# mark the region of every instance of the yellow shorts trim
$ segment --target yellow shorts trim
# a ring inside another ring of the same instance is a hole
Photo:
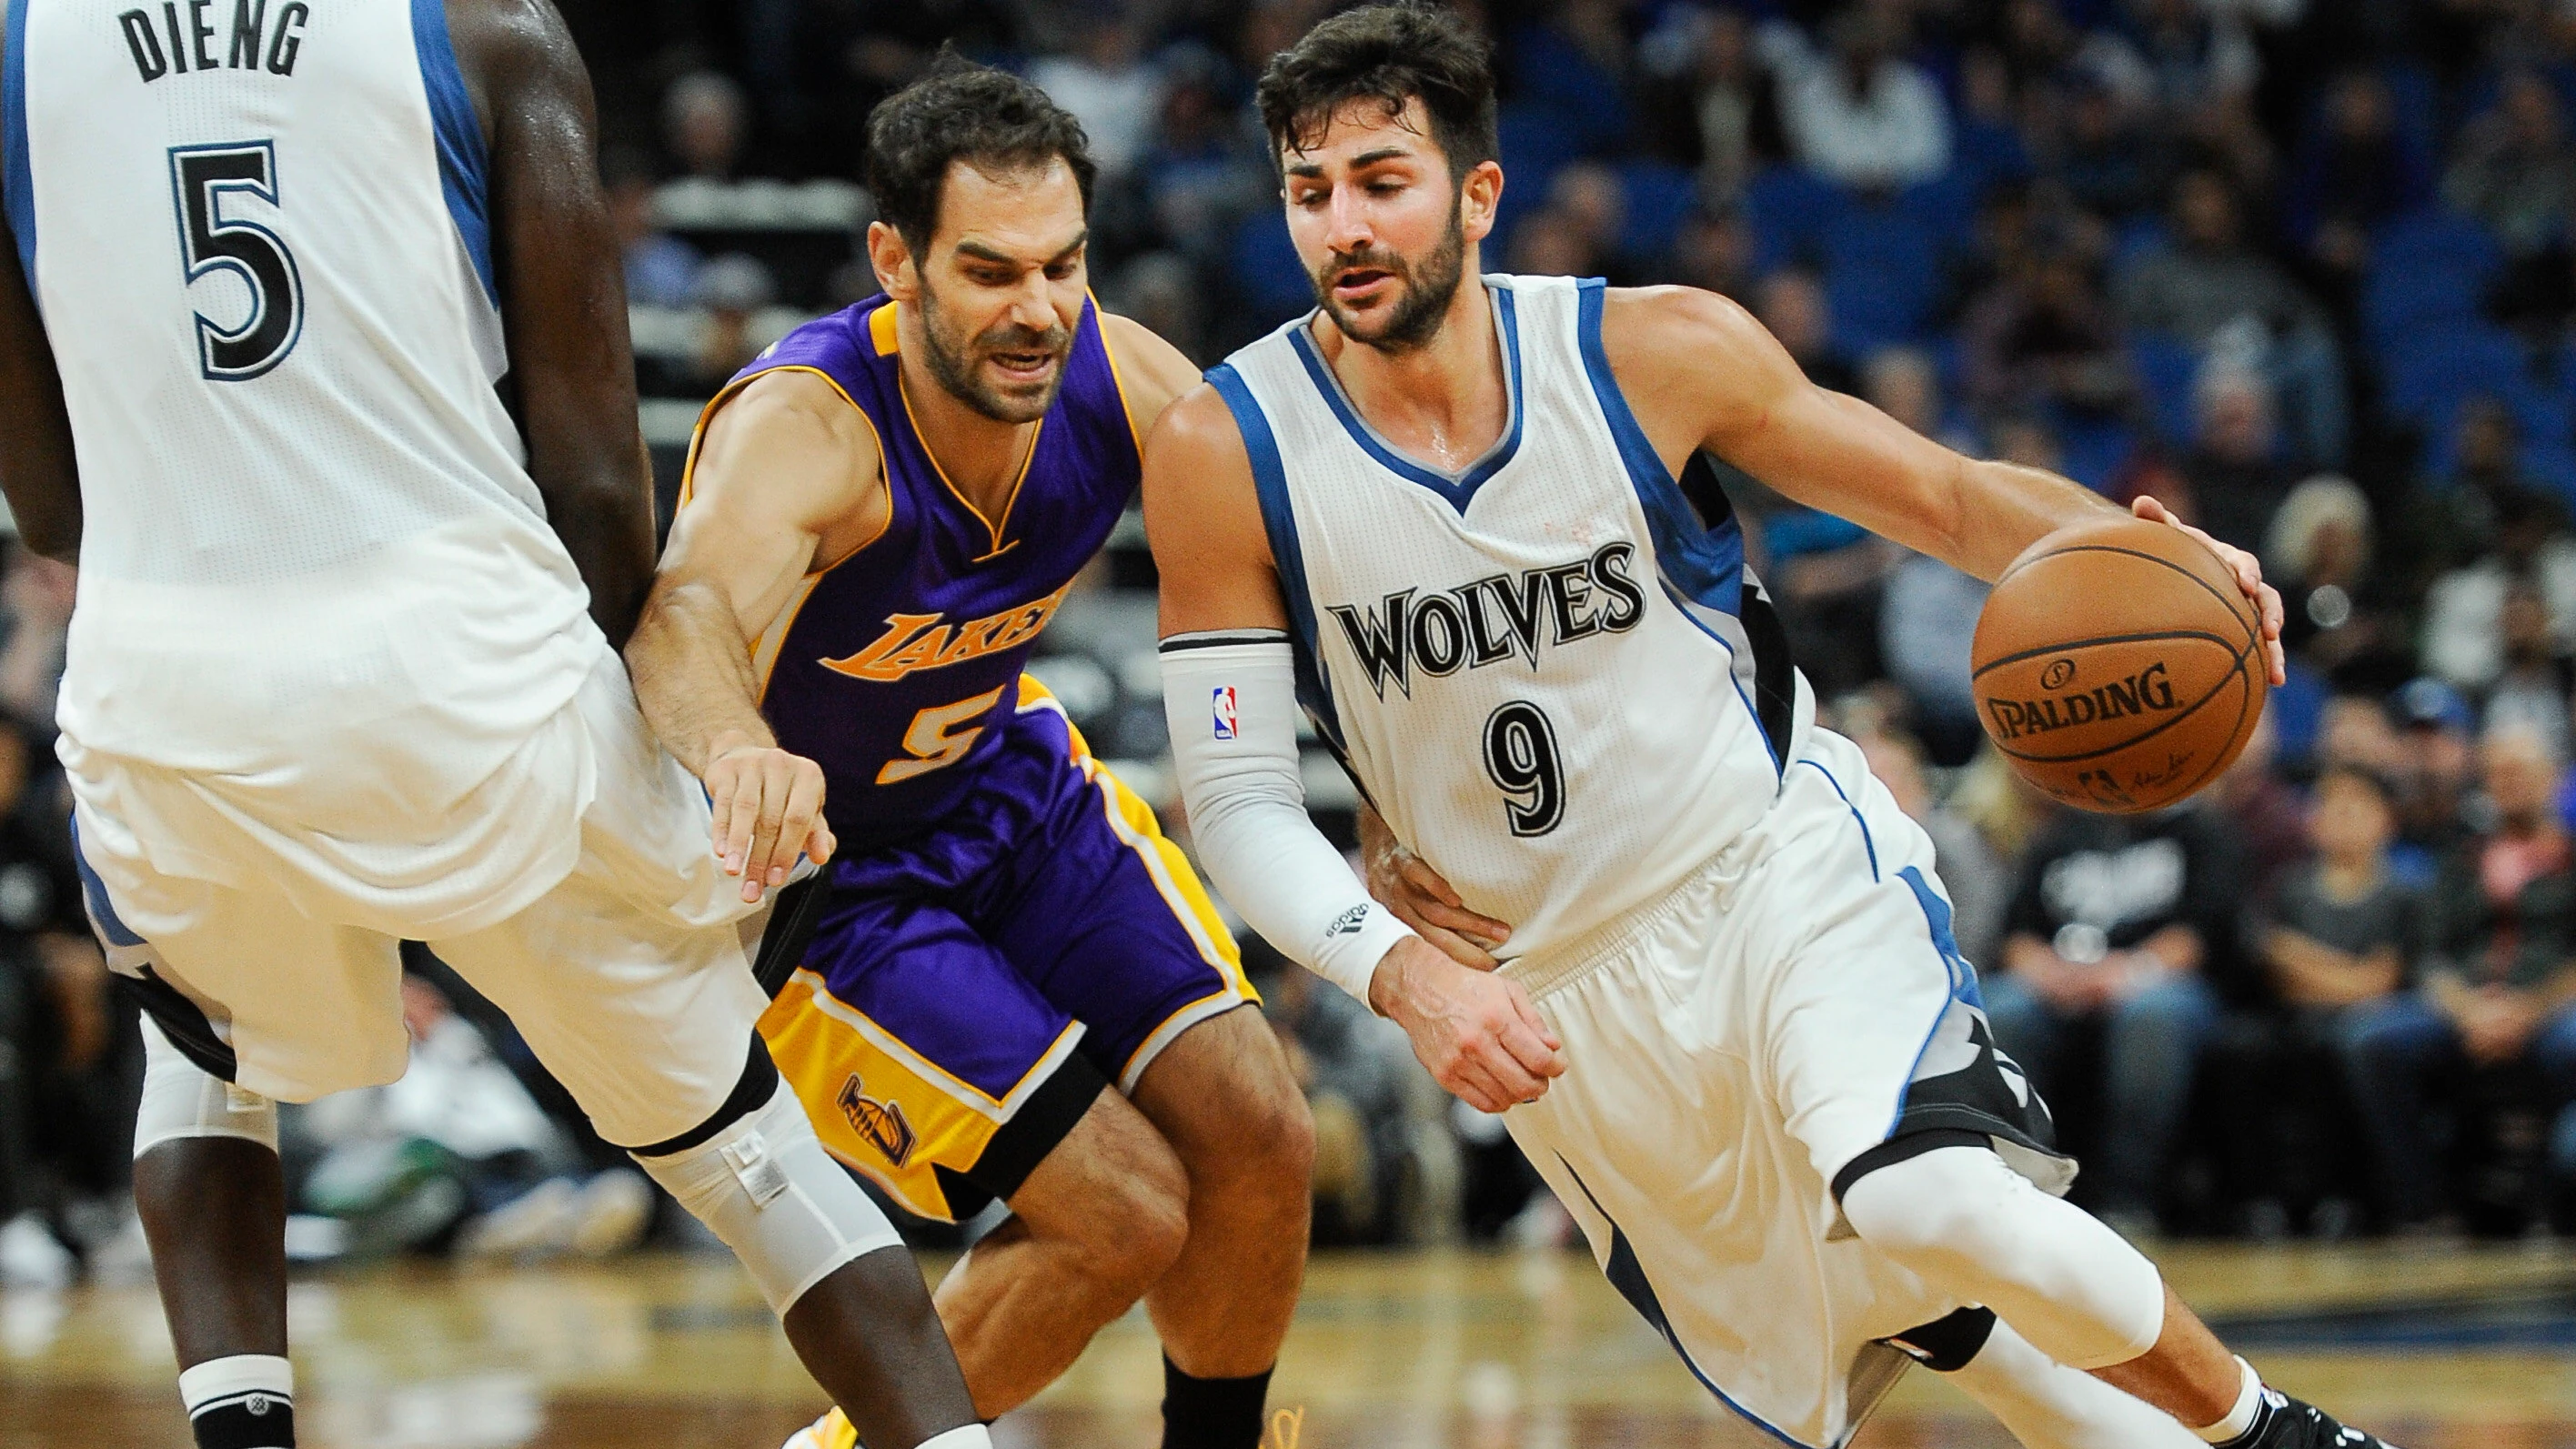
[[[943,1221],[956,1220],[935,1168],[962,1174],[973,1169],[1001,1127],[1077,1046],[1085,1028],[1071,1022],[1009,1093],[997,1100],[935,1066],[862,1013],[831,996],[820,974],[800,968],[758,1022],[776,1065],[804,1106],[823,1144],[834,1157],[867,1176],[916,1216]]]
[[[1120,1069],[1118,1086],[1129,1094],[1159,1051],[1191,1026],[1239,1005],[1259,1003],[1261,999],[1243,972],[1239,947],[1185,853],[1161,832],[1153,808],[1091,754],[1083,735],[1067,716],[1071,761],[1101,792],[1105,818],[1116,835],[1138,856],[1170,910],[1224,984],[1219,990],[1179,1010],[1150,1033]],[[1063,715],[1061,705],[1037,678],[1022,675],[1019,709],[1048,709]]]

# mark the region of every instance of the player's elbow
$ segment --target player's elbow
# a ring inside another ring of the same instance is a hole
[[[38,556],[69,565],[78,565],[81,537],[80,520],[76,514],[66,519],[42,520],[22,517],[19,521],[18,537],[22,546]]]

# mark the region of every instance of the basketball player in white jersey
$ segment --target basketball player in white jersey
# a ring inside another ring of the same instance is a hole
[[[90,914],[115,966],[151,1014],[135,1181],[200,1449],[279,1449],[294,1442],[274,1103],[395,1080],[405,1067],[397,943],[421,938],[506,1011],[595,1122],[737,1251],[806,1363],[877,1449],[987,1446],[916,1267],[884,1218],[826,1155],[753,1031],[765,1003],[749,972],[740,852],[720,860],[705,794],[646,731],[617,653],[650,584],[653,536],[615,245],[598,193],[588,79],[548,0],[8,0],[0,57],[0,193],[10,256],[0,275],[0,476],[29,547],[81,566],[58,721]]]
[[[1166,411],[1147,447],[1144,507],[1161,575],[1167,710],[1195,843],[1210,877],[1263,936],[1403,1025],[1441,1083],[1506,1124],[1583,1228],[1609,1277],[1714,1393],[1769,1435],[1805,1446],[1843,1445],[1911,1357],[1949,1372],[2031,1446],[2371,1449],[2379,1443],[2261,1385],[2118,1236],[2056,1196],[2072,1175],[2023,1076],[1994,1048],[1923,837],[1846,741],[1820,729],[1702,453],[1987,579],[2035,539],[2108,506],[2057,476],[1958,457],[1855,401],[1814,388],[1758,324],[1714,294],[1476,274],[1502,183],[1483,46],[1441,10],[1379,6],[1329,18],[1268,68],[1258,98],[1282,166],[1287,219],[1320,309],[1242,350]],[[1491,975],[1450,959],[1366,895],[1303,811],[1293,718],[1301,703],[1394,833],[1470,912],[1511,925]],[[2279,606],[2248,555],[2222,550],[2276,634]]]

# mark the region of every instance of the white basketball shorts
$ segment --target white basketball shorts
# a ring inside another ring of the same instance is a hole
[[[596,634],[597,658],[581,689],[491,777],[439,813],[459,834],[489,846],[467,866],[489,882],[465,898],[430,881],[413,895],[345,869],[347,841],[309,841],[278,805],[247,816],[239,795],[167,770],[66,750],[88,912],[115,969],[132,981],[171,1039],[210,1072],[267,1097],[294,1102],[398,1079],[409,1054],[400,1008],[398,944],[417,938],[504,1011],[609,1142],[634,1147],[663,1143],[705,1122],[744,1078],[764,1000],[748,965],[759,921],[712,855],[710,809],[702,787],[659,747],[640,714],[621,660]],[[384,841],[422,840],[419,820],[386,820]],[[381,841],[362,854],[373,869],[389,859]],[[454,837],[423,846],[452,852]]]
[[[1819,1447],[1844,1444],[1909,1361],[1882,1341],[1962,1309],[1851,1235],[1838,1206],[1839,1190],[1868,1169],[1928,1146],[1987,1141],[2043,1186],[2062,1192],[2073,1166],[2052,1152],[2046,1113],[2016,1067],[1992,1049],[1971,970],[1952,941],[1929,838],[1899,810],[1850,742],[1818,728],[1785,772],[1778,800],[1763,820],[1669,894],[1551,952],[1508,965],[1563,1040],[1567,1069],[1541,1100],[1505,1114],[1514,1137],[1582,1226],[1602,1269],[1710,1390],[1749,1421],[1748,1435]]]

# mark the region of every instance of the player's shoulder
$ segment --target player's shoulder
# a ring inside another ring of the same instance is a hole
[[[1728,348],[1748,339],[1761,326],[1742,305],[1716,292],[1683,285],[1671,284],[1605,289],[1602,322],[1604,346],[1614,352],[1631,350],[1658,355]]]
[[[1128,407],[1139,433],[1150,432],[1167,405],[1200,382],[1200,371],[1179,348],[1142,323],[1095,306],[1103,343],[1116,369]]]
[[[833,446],[848,449],[853,461],[872,473],[882,448],[873,422],[838,381],[819,369],[798,365],[769,368],[737,383],[711,406],[706,427],[709,444],[720,439],[758,444],[771,439],[801,443],[827,438]]]
[[[1165,453],[1186,454],[1195,459],[1245,458],[1244,443],[1236,417],[1217,388],[1204,380],[1194,380],[1174,397],[1161,414],[1147,440],[1148,457]]]
[[[567,64],[579,70],[579,53],[558,11],[545,0],[442,0],[451,44],[469,80],[510,79],[559,71]]]

